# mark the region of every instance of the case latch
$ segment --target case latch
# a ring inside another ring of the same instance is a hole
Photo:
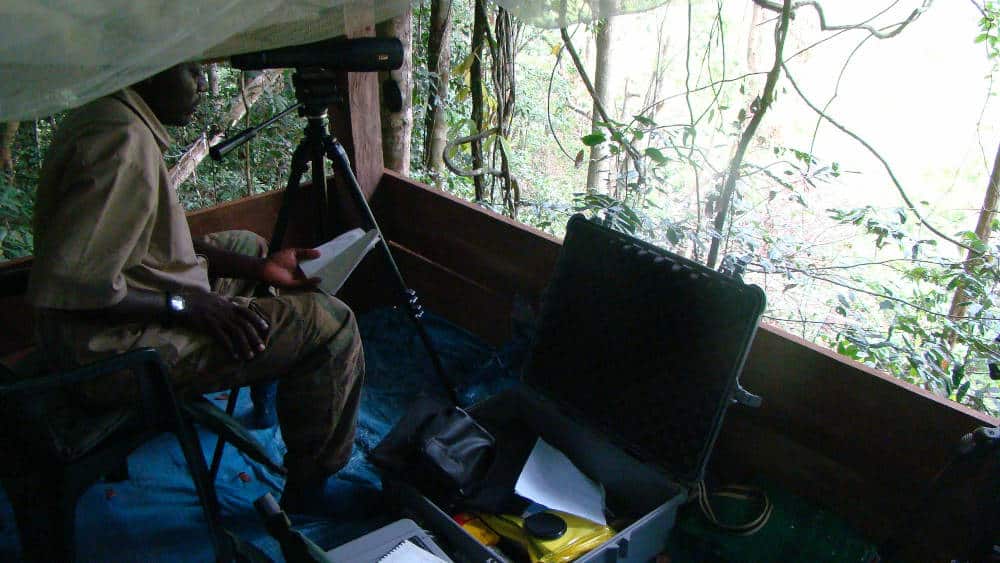
[[[750,262],[750,258],[747,256],[726,255],[723,259],[719,267],[719,272],[741,281],[746,269]]]
[[[759,396],[751,393],[741,386],[741,385],[738,379],[732,397],[732,403],[739,404],[752,408],[759,408],[762,403],[762,398]]]

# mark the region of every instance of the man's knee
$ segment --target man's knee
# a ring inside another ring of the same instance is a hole
[[[277,297],[257,300],[251,304],[271,325],[271,337],[268,347],[286,350],[282,354],[290,354],[296,355],[307,354],[319,349],[324,349],[337,356],[344,350],[359,346],[360,338],[355,316],[348,306],[339,300],[319,292],[285,294]]]
[[[317,323],[321,328],[328,347],[332,353],[339,354],[359,346],[360,342],[360,334],[354,313],[346,304],[336,298],[318,292],[309,294],[315,302],[318,313]]]

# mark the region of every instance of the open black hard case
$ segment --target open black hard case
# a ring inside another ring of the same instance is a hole
[[[538,332],[524,386],[488,399],[469,410],[475,418],[506,419],[526,425],[569,457],[584,473],[605,486],[609,511],[629,522],[614,538],[577,561],[646,562],[664,549],[679,506],[686,500],[688,487],[701,480],[725,413],[738,388],[737,381],[765,305],[762,289],[575,215],[570,221],[555,273],[544,296]],[[427,498],[405,487],[400,499],[436,533],[468,545],[469,536]],[[493,561],[503,557],[485,548],[463,553],[464,560]]]

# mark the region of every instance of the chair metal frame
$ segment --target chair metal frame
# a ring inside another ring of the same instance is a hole
[[[18,442],[15,428],[0,433],[0,451],[4,452],[6,460],[0,470],[0,478],[13,505],[25,561],[73,561],[75,554],[75,510],[78,498],[85,490],[102,477],[119,471],[129,454],[152,437],[164,432],[172,433],[178,441],[192,477],[217,561],[232,561],[234,553],[232,542],[221,526],[220,509],[213,480],[208,470],[190,412],[177,400],[169,380],[167,367],[153,348],[135,350],[67,372],[17,380],[10,369],[0,366],[5,383],[0,384],[0,413],[6,410],[6,401],[26,401],[43,416],[48,394],[59,392],[69,386],[109,374],[128,371],[134,374],[139,384],[138,424],[132,424],[109,435],[87,453],[72,459]]]

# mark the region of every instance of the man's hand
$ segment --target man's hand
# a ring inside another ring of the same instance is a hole
[[[276,252],[262,261],[257,279],[263,282],[279,288],[289,289],[314,287],[322,280],[318,278],[307,278],[299,267],[301,261],[318,258],[320,254],[319,250],[313,249],[286,248]]]
[[[214,293],[197,291],[184,294],[186,304],[185,311],[178,316],[178,321],[190,329],[209,334],[225,347],[235,358],[249,360],[264,349],[269,327],[266,321],[253,311],[230,301]]]

